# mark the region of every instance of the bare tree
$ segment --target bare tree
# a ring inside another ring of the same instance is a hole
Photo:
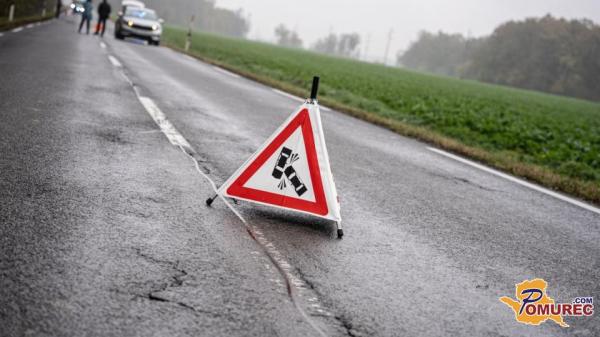
[[[284,46],[298,48],[302,48],[303,42],[299,37],[296,32],[291,31],[283,24],[279,24],[275,29],[275,35],[277,39],[277,44]]]
[[[360,36],[356,33],[350,33],[338,35],[331,33],[325,37],[320,39],[313,45],[312,49],[319,52],[334,55],[349,57],[358,57],[359,52]]]

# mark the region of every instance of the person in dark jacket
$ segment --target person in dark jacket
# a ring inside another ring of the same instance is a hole
[[[92,0],[87,0],[83,5],[84,11],[81,15],[82,18],[80,23],[78,32],[81,33],[82,28],[84,24],[85,22],[86,24],[86,33],[89,34],[90,24],[91,19],[92,21],[92,15],[93,9]]]
[[[110,4],[107,3],[107,0],[103,0],[101,4],[99,5],[98,10],[99,17],[98,22],[96,28],[95,35],[99,34],[100,30],[101,32],[101,38],[104,35],[106,26],[106,22],[111,12],[111,8]]]

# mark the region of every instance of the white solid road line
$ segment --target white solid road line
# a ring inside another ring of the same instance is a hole
[[[104,42],[100,42],[100,46],[102,49],[106,49],[106,44]]]
[[[296,96],[282,91],[274,88],[272,88],[273,91],[279,94],[294,100],[300,102],[304,103],[306,100]],[[331,109],[325,106],[321,105],[319,105],[319,108],[324,111],[331,111]]]
[[[14,28],[12,31],[13,33],[17,33],[23,30],[23,28],[21,27],[16,27],[18,28]]]
[[[111,62],[113,66],[118,67],[122,67],[122,65],[119,60],[114,57],[115,56],[109,55],[108,57],[110,62]]]
[[[472,161],[463,158],[445,151],[427,146],[427,149],[446,157],[460,162],[489,173],[534,190],[540,192],[571,204],[598,214],[600,214],[600,209],[597,208],[591,205],[558,193],[542,187],[517,178],[490,168]]]
[[[230,76],[235,78],[239,78],[242,77],[237,74],[231,72],[227,70],[221,68],[217,66],[213,66],[214,69],[222,73]]]
[[[273,91],[279,94],[289,98],[303,103],[305,100],[301,98],[287,93],[277,89],[273,88],[272,89]]]

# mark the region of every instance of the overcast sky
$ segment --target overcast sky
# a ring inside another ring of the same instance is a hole
[[[400,50],[406,49],[410,42],[415,39],[420,30],[454,32],[478,36],[490,34],[497,25],[511,19],[520,19],[533,16],[538,17],[550,13],[555,16],[570,18],[588,18],[600,24],[600,0],[412,0],[293,0],[216,0],[218,6],[233,9],[242,9],[251,22],[249,38],[274,41],[274,27],[283,22],[290,29],[296,30],[307,47],[331,31],[335,33],[354,32],[361,34],[361,54],[364,53],[369,35],[368,52],[369,58],[373,60],[383,60],[387,38],[391,28],[393,31],[388,61],[395,59],[395,54]]]

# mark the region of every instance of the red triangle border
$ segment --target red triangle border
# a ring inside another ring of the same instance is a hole
[[[328,208],[323,186],[314,139],[310,115],[307,109],[303,109],[297,115],[273,140],[237,178],[227,189],[227,194],[233,197],[237,197],[247,200],[315,214],[322,216],[328,215]],[[311,181],[314,190],[315,202],[246,187],[244,185],[264,164],[273,154],[293,133],[298,127],[302,127],[302,133],[304,141]]]

